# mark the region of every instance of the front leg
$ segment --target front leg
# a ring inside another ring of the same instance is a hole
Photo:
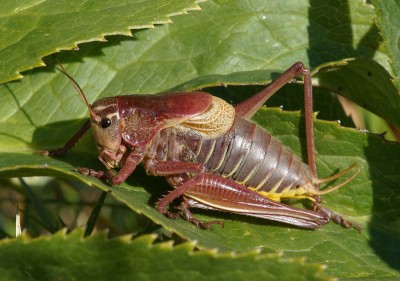
[[[92,169],[84,168],[77,168],[78,172],[82,174],[95,177],[106,181],[113,185],[119,185],[127,179],[134,171],[139,163],[143,160],[145,152],[145,148],[139,148],[132,150],[126,158],[122,166],[115,176],[111,169],[112,167],[104,158],[102,162],[106,162],[105,167],[106,165],[107,171],[96,171]]]
[[[77,170],[76,171],[83,175],[94,177],[100,179],[100,180],[111,181],[114,176],[115,176],[112,170],[100,171],[99,171],[92,169],[83,167],[79,167],[75,169]]]
[[[113,185],[119,185],[123,182],[133,173],[137,166],[143,159],[145,150],[141,148],[137,149],[132,150],[126,159],[125,162],[121,168],[118,172],[116,176],[111,179],[110,183]]]

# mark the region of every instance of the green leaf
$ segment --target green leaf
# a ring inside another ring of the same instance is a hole
[[[219,254],[214,251],[194,251],[195,243],[189,242],[175,246],[169,242],[154,244],[155,236],[145,235],[132,240],[127,236],[116,239],[107,240],[103,234],[96,234],[89,238],[83,239],[82,231],[75,231],[67,235],[61,231],[50,237],[43,237],[32,240],[24,235],[16,239],[0,242],[0,273],[3,280],[55,280],[59,279],[68,280],[218,280],[226,279],[231,280],[289,280],[295,278],[299,280],[332,280],[323,273],[323,266],[314,264],[307,264],[301,259],[287,259],[275,254],[265,254],[261,255],[256,251],[240,254],[229,253]]]
[[[389,59],[390,64],[395,78],[393,82],[396,85],[397,89],[400,89],[400,64],[398,63],[400,59],[400,55],[399,42],[398,40],[400,33],[399,29],[397,27],[400,22],[399,16],[400,12],[400,7],[398,1],[389,0],[391,1],[372,1],[377,11],[376,23],[379,29],[384,41],[383,42],[384,47],[386,48]]]
[[[200,248],[218,248],[222,250],[246,251],[259,248],[266,252],[283,253],[285,257],[307,257],[308,261],[328,265],[328,274],[345,279],[398,278],[399,233],[397,219],[399,215],[398,161],[399,145],[385,141],[379,136],[340,127],[333,122],[316,121],[316,144],[318,173],[320,177],[331,175],[357,161],[361,172],[353,181],[338,191],[324,196],[325,206],[366,227],[363,233],[344,229],[332,223],[317,231],[307,231],[269,222],[216,212],[196,213],[199,218],[207,220],[225,220],[225,229],[216,227],[205,232],[182,220],[169,220],[154,210],[155,201],[169,189],[163,178],[147,177],[141,167],[123,185],[112,188],[95,179],[83,176],[72,170],[78,166],[103,169],[97,158],[97,152],[89,134],[67,157],[56,159],[34,155],[34,150],[60,147],[74,133],[88,116],[87,110],[65,77],[50,67],[45,69],[28,72],[24,79],[4,85],[0,89],[0,104],[7,104],[0,108],[0,177],[46,175],[73,178],[104,190],[111,190],[111,194],[137,212],[142,213],[168,230],[190,240],[197,240]],[[361,1],[298,1],[294,2],[270,1],[211,1],[201,4],[202,12],[176,18],[174,24],[136,33],[135,39],[123,37],[110,37],[108,43],[90,43],[81,45],[78,52],[62,54],[59,59],[84,90],[90,102],[102,97],[131,93],[153,93],[173,90],[186,90],[223,84],[263,84],[275,78],[297,60],[316,68],[328,65],[334,66],[333,60],[342,60],[349,57],[371,57],[387,69],[386,56],[379,47],[379,36],[373,24],[374,11],[371,6]],[[254,119],[299,155],[304,155],[304,130],[299,112],[282,112],[277,109],[261,109]],[[324,85],[331,85],[334,90],[343,67],[324,74]],[[370,79],[356,79],[358,71],[346,72],[350,79],[364,84],[360,89],[368,91]],[[390,118],[398,122],[395,105],[390,110]],[[371,104],[371,109],[382,113],[382,107],[376,102]],[[390,79],[382,78],[383,89],[391,83]],[[354,91],[348,90],[350,97],[359,94],[356,86]],[[387,98],[392,101],[394,91],[389,91]],[[365,96],[372,97],[375,87]],[[332,120],[339,117],[327,116]]]
[[[45,56],[63,50],[77,49],[77,45],[84,42],[97,41],[106,41],[105,36],[118,34],[131,35],[130,29],[135,29],[152,27],[156,24],[171,23],[170,16],[184,13],[188,10],[198,9],[195,0],[151,1],[146,0],[136,1],[101,1],[59,1],[26,1],[22,2],[12,1],[4,1],[0,5],[2,13],[0,20],[0,83],[23,77],[18,73],[39,66],[44,66],[41,59]]]
[[[328,64],[319,68],[316,76],[318,77],[320,86],[324,87],[351,100],[384,119],[395,126],[400,127],[400,96],[395,86],[391,82],[391,76],[385,69],[374,60],[363,58],[358,59]]]

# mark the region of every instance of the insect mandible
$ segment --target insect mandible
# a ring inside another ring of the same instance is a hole
[[[174,189],[159,200],[156,207],[159,212],[171,218],[176,218],[180,215],[185,219],[202,228],[207,228],[214,224],[223,224],[219,221],[203,222],[193,216],[190,209],[195,208],[223,211],[285,223],[303,228],[316,229],[326,224],[331,220],[348,228],[352,227],[361,230],[361,226],[347,220],[322,206],[320,195],[336,190],[352,180],[358,174],[359,168],[343,182],[327,190],[319,191],[319,184],[331,181],[340,177],[356,167],[356,163],[344,170],[323,180],[317,177],[314,150],[314,138],[312,108],[312,85],[310,72],[301,62],[297,62],[259,93],[234,106],[217,97],[205,92],[182,92],[153,95],[131,95],[103,98],[90,105],[79,86],[63,68],[59,69],[66,75],[85,102],[90,112],[90,119],[83,126],[62,148],[39,152],[43,155],[57,156],[70,150],[91,125],[100,159],[107,171],[97,171],[87,168],[77,168],[80,173],[105,180],[112,185],[118,185],[125,181],[134,171],[138,164],[142,163],[148,175],[164,176]],[[278,90],[284,85],[297,77],[304,77],[305,121],[308,165],[265,130],[249,120],[262,105]],[[282,199],[311,199],[312,209],[299,208],[282,203]],[[181,198],[180,213],[168,211],[169,204],[177,198]],[[113,168],[119,168],[118,174],[114,175]]]

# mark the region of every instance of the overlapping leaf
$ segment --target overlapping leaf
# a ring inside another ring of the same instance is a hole
[[[400,51],[398,42],[399,32],[398,26],[400,21],[398,16],[400,12],[399,2],[395,1],[372,1],[377,10],[376,22],[380,30],[382,36],[384,40],[384,45],[388,53],[390,60],[391,67],[393,71],[394,75],[394,82],[397,88],[400,89],[400,84],[399,80],[400,72],[400,67],[398,63],[400,56]]]
[[[104,36],[118,34],[131,35],[130,29],[137,29],[147,27],[151,27],[155,24],[167,23],[171,21],[169,17],[173,15],[181,14],[188,10],[198,9],[195,0],[156,1],[117,1],[47,1],[3,1],[0,5],[0,74],[0,83],[21,77],[20,72],[39,66],[43,66],[42,57],[62,50],[75,49],[78,43],[93,41],[106,41]]]
[[[314,264],[305,264],[303,260],[282,258],[278,255],[268,254],[261,255],[256,251],[240,254],[227,253],[219,254],[214,251],[194,251],[195,243],[189,242],[176,246],[169,242],[154,244],[155,236],[145,235],[133,240],[128,237],[122,237],[118,239],[107,240],[104,235],[98,234],[83,240],[81,231],[75,231],[69,235],[60,232],[49,238],[28,239],[25,235],[13,240],[0,242],[0,273],[3,280],[54,280],[58,279],[71,280],[186,280],[219,280],[227,278],[231,280],[265,279],[272,280],[288,280],[296,276],[296,280],[332,280],[323,274],[323,266]]]

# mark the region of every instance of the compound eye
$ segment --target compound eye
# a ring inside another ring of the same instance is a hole
[[[100,124],[102,128],[108,128],[111,124],[112,123],[110,119],[109,118],[105,118],[103,119],[102,119]]]

